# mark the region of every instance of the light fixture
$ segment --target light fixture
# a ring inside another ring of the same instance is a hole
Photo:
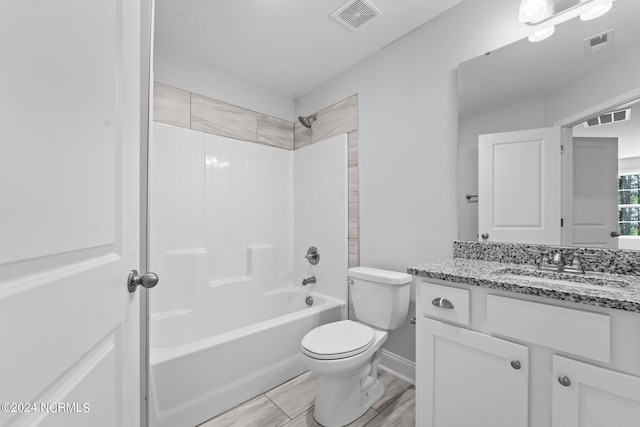
[[[531,25],[538,25],[545,23],[549,26],[561,23],[580,15],[583,20],[592,19],[602,15],[611,9],[614,0],[521,0],[519,12],[519,21]]]
[[[555,30],[554,26],[579,16],[583,20],[591,20],[603,15],[611,9],[612,5],[615,0],[521,0],[519,14],[519,20],[528,25],[537,26],[541,29],[529,36],[529,40],[533,42],[540,41],[552,35]]]
[[[522,0],[520,5],[519,18],[520,22],[534,22],[538,20],[544,16],[548,8],[547,0]]]
[[[587,21],[598,18],[608,12],[612,7],[612,0],[611,2],[599,5],[592,8],[585,12],[580,15],[580,20]]]
[[[551,36],[555,31],[555,26],[551,26],[543,29],[527,37],[530,42],[536,42],[541,41]]]

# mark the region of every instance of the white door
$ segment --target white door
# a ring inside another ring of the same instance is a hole
[[[528,425],[528,347],[437,321],[419,317],[417,328],[417,427],[524,427]]]
[[[553,427],[637,427],[640,422],[640,378],[557,356],[553,356],[552,424]]]
[[[140,292],[128,293],[125,282],[129,270],[139,268],[140,80],[140,2],[129,0],[71,1],[3,0],[0,6],[0,403],[0,426],[137,426],[140,422],[140,375],[139,304]]]
[[[618,247],[617,233],[618,229],[618,149],[618,138],[597,138],[573,137],[573,173],[572,240],[571,244],[580,246],[614,248]]]
[[[479,135],[479,181],[478,193],[479,241],[520,242],[557,245],[561,243],[561,147],[563,138],[567,139],[567,130],[557,127]]]

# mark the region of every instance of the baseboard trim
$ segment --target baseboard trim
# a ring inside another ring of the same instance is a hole
[[[415,385],[415,363],[409,360],[383,349],[380,363],[381,367],[410,384]]]

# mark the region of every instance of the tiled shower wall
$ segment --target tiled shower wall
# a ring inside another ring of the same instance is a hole
[[[340,134],[348,133],[348,263],[349,267],[359,266],[359,215],[358,150],[358,95],[355,95],[317,112],[317,120],[313,124],[312,129],[307,129],[299,123],[293,123],[160,83],[154,81],[154,96],[153,117],[154,121],[213,134],[276,147],[289,150],[298,149]]]

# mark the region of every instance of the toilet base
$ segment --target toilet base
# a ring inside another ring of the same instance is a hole
[[[352,375],[345,377],[333,377],[321,375],[318,380],[318,385],[313,416],[318,423],[325,427],[339,427],[347,425],[361,416],[376,402],[384,395],[384,386],[377,378],[377,368],[380,350],[378,350],[373,362],[365,366]]]

